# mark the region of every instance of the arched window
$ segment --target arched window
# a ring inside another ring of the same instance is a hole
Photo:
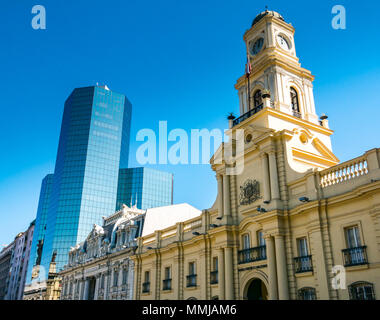
[[[253,107],[256,108],[262,105],[263,103],[262,98],[262,94],[261,90],[258,90],[254,93],[253,98]]]
[[[305,287],[298,290],[298,300],[316,300],[316,292],[315,288],[309,287]]]
[[[300,117],[300,113],[299,102],[298,94],[296,90],[292,87],[290,89],[291,103],[293,114],[298,117]]]
[[[375,295],[373,285],[372,283],[361,281],[360,282],[356,282],[352,284],[348,287],[349,290],[350,300],[375,300]]]

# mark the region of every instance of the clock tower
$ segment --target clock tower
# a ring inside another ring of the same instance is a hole
[[[313,83],[314,77],[309,70],[302,68],[297,55],[294,35],[296,30],[278,12],[266,10],[258,15],[253,21],[250,29],[245,32],[243,37],[246,46],[247,56],[251,65],[250,71],[238,79],[235,87],[238,92],[240,107],[240,117],[230,122],[231,134],[237,129],[244,129],[250,141],[266,129],[286,136],[286,152],[289,165],[295,171],[301,173],[305,172],[311,168],[322,169],[335,165],[339,162],[332,151],[330,136],[333,132],[328,125],[327,116],[318,117],[315,107],[313,89]]]

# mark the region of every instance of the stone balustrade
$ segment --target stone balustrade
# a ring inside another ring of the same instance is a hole
[[[322,188],[337,184],[354,179],[361,176],[368,174],[368,165],[366,155],[362,156],[332,167],[320,172],[320,178],[321,176],[320,183]]]

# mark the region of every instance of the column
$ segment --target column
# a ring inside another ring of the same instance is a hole
[[[72,293],[71,291],[72,296],[71,299],[75,300],[75,295],[77,291],[77,286],[79,286],[79,280],[77,281],[73,280],[75,281],[72,281]],[[81,292],[79,291],[78,291],[79,293]],[[69,293],[70,295],[70,292]],[[80,297],[79,298],[80,300]]]
[[[260,155],[262,164],[263,180],[264,201],[264,202],[268,202],[271,200],[270,187],[269,173],[268,160],[268,155],[265,153],[263,153]]]
[[[89,288],[89,279],[86,278],[84,283],[84,287],[83,300],[88,300]]]
[[[280,199],[279,188],[278,173],[277,168],[276,155],[274,151],[270,151],[268,154],[269,158],[270,176],[271,193],[272,197],[273,200]]]
[[[97,274],[95,277],[95,281],[96,281],[95,285],[94,300],[97,300],[98,298],[99,285],[100,281],[100,274]]]
[[[268,291],[270,300],[276,300],[278,299],[277,286],[277,282],[276,261],[275,250],[274,241],[273,237],[269,236],[265,238],[266,244],[267,259],[268,271],[268,277],[269,287]]]
[[[229,216],[231,215],[230,204],[230,177],[226,174],[224,174],[223,177],[223,197],[224,211],[223,209],[224,216]]]
[[[218,192],[218,217],[223,217],[223,184],[222,175],[218,174],[217,174]]]
[[[209,285],[208,276],[210,273],[210,271],[208,267],[207,258],[208,260],[207,248],[205,247],[200,253],[199,258],[200,256],[200,271],[202,272],[197,272],[200,285],[201,297],[202,300],[208,300],[209,298],[207,293]]]
[[[234,288],[233,283],[234,285],[233,268],[233,253],[232,248],[225,248],[225,299],[228,300],[233,300],[234,298]]]
[[[109,270],[109,268],[105,274],[105,278],[104,293],[104,300],[108,300],[110,288],[110,280],[111,274]]]
[[[288,284],[287,269],[286,258],[284,238],[282,235],[276,235],[275,237],[276,255],[277,273],[278,283],[278,287],[279,299],[282,300],[289,300],[289,293]]]
[[[218,272],[219,292],[219,300],[224,300],[225,298],[225,267],[224,250],[225,249],[222,248],[218,249]]]

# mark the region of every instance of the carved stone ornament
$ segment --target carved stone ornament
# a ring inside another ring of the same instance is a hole
[[[261,198],[260,195],[260,186],[258,181],[249,179],[247,180],[246,180],[243,186],[240,186],[240,205],[248,205],[255,202],[256,201]]]

